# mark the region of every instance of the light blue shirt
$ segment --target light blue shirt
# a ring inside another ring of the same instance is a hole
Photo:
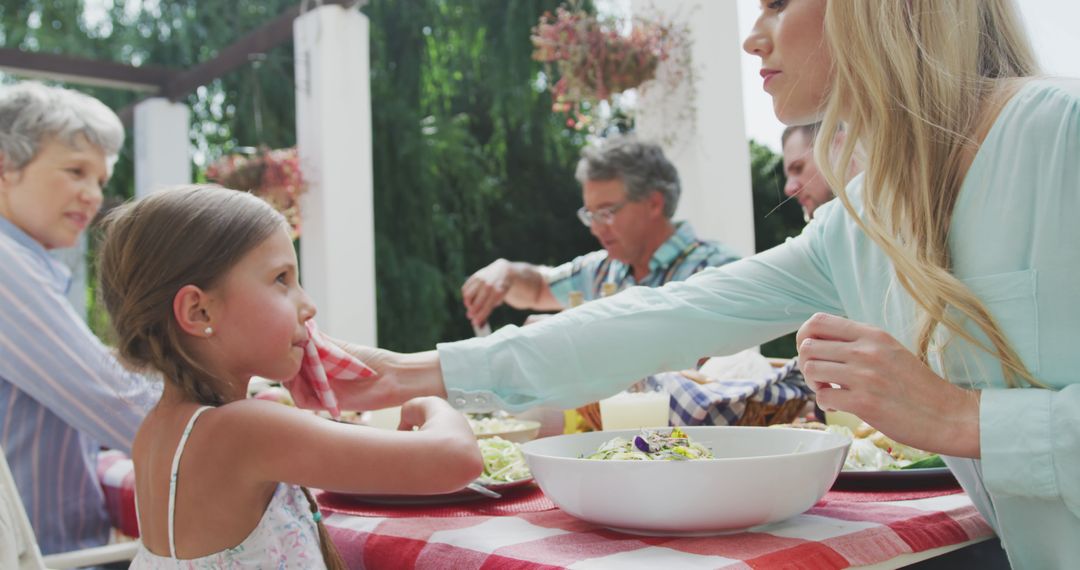
[[[160,387],[124,370],[72,309],[65,295],[70,281],[67,268],[49,256],[40,243],[0,216],[0,440],[41,549],[46,554],[106,544],[111,526],[96,471],[98,450],[102,445],[128,452],[139,423],[160,395]]]
[[[945,369],[951,382],[981,388],[981,461],[947,458],[948,463],[985,518],[995,527],[1016,568],[1067,568],[1080,562],[1080,376],[1075,355],[1080,345],[1080,80],[1037,80],[1029,82],[1002,110],[969,169],[955,207],[949,243],[955,274],[982,300],[1036,379],[1053,389],[1006,389],[998,361],[956,338],[934,368]],[[823,206],[800,236],[761,254],[655,289],[637,287],[523,328],[504,327],[492,336],[438,346],[450,401],[460,406],[504,405],[513,411],[539,404],[572,407],[610,395],[624,386],[627,378],[691,366],[701,354],[729,354],[794,330],[815,312],[829,312],[882,328],[911,348],[915,327],[914,303],[895,281],[889,259],[859,228],[837,200]],[[858,209],[861,176],[849,188]]]
[[[681,281],[706,268],[718,266],[737,260],[738,256],[732,251],[717,242],[698,239],[689,222],[677,222],[673,233],[653,254],[649,262],[649,274],[639,282],[635,281],[631,266],[609,257],[607,251],[603,249],[586,254],[556,267],[544,269],[543,273],[553,295],[564,307],[569,306],[569,294],[573,291],[581,292],[585,301],[601,298],[604,283],[614,283],[618,292],[634,285],[656,287],[671,281]]]

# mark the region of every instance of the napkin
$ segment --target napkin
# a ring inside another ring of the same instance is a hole
[[[306,324],[310,339],[304,348],[304,355],[300,370],[291,382],[302,382],[310,386],[324,409],[337,419],[341,416],[336,397],[329,384],[329,379],[342,380],[353,380],[372,377],[376,374],[373,370],[347,352],[319,331],[313,319],[309,319]]]

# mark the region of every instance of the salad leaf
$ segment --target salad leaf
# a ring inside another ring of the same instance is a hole
[[[484,471],[480,478],[482,483],[507,483],[531,477],[531,473],[528,468],[524,457],[518,445],[497,436],[478,440],[484,464]]]
[[[937,455],[932,455],[929,457],[915,462],[900,468],[904,470],[932,468],[941,468],[946,466],[942,458]]]

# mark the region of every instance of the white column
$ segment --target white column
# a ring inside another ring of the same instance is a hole
[[[688,23],[692,44],[692,60],[695,87],[692,92],[684,86],[672,94],[661,78],[641,94],[635,123],[639,136],[657,140],[678,169],[681,181],[682,195],[675,218],[690,221],[701,238],[720,240],[744,257],[755,253],[753,209],[748,141],[746,135],[741,87],[740,40],[735,2],[711,0],[667,0],[661,2],[630,0],[634,13],[651,17],[659,11],[665,18]]]
[[[79,237],[76,244],[70,248],[59,249],[51,251],[52,256],[66,265],[71,270],[71,283],[66,297],[77,314],[85,321],[87,317],[87,268],[86,264],[87,244],[86,232],[83,232]]]
[[[327,4],[300,15],[294,22],[297,136],[302,170],[309,186],[302,200],[301,273],[304,286],[318,306],[320,327],[329,334],[351,342],[376,345],[376,302],[373,197],[371,105],[369,77],[369,20],[355,8]]]
[[[186,104],[174,103],[164,98],[151,98],[137,104],[134,109],[135,187],[136,197],[141,197],[167,186],[191,183],[191,168],[189,134],[190,112]]]

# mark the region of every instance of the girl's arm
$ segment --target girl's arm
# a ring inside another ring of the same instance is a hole
[[[440,398],[427,397],[410,400],[402,408],[400,431],[391,431],[330,421],[304,411],[261,400],[242,400],[223,406],[217,415],[215,431],[232,434],[221,441],[228,447],[222,457],[235,458],[237,473],[249,481],[278,481],[341,492],[375,494],[435,494],[458,490],[480,475],[483,465],[475,437],[465,418]]]

